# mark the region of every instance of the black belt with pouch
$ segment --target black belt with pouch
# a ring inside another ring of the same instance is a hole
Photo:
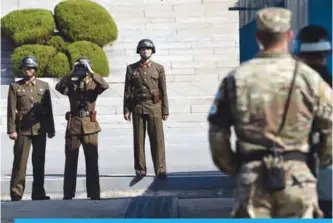
[[[67,121],[68,120],[72,117],[78,117],[82,118],[86,117],[90,117],[90,121],[92,122],[96,122],[96,118],[97,112],[94,110],[89,112],[89,111],[84,110],[80,110],[77,112],[67,112],[65,117]]]
[[[298,160],[298,159],[306,161],[306,156],[303,156],[301,153],[291,152],[287,155],[289,153],[284,153],[279,151],[275,142],[268,150],[265,155],[258,156],[258,159],[263,161],[264,167],[264,176],[266,184],[266,188],[270,191],[274,192],[277,191],[281,191],[285,189],[286,185],[286,176],[284,168],[284,161],[289,158],[290,159],[294,159]],[[299,63],[296,60],[295,67],[292,80],[286,101],[283,114],[282,119],[281,125],[277,131],[276,138],[278,139],[281,133],[285,123],[290,103],[290,101],[294,86]],[[252,157],[247,157],[250,158]]]

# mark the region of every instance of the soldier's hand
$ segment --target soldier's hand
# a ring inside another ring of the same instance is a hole
[[[9,134],[9,138],[13,140],[16,140],[18,136],[16,132],[11,133]]]
[[[165,122],[168,118],[168,115],[163,115],[162,118]]]
[[[48,138],[50,139],[54,137],[55,135],[55,133],[48,133]]]
[[[124,118],[126,121],[130,121],[131,119],[131,113],[126,113],[124,114]]]

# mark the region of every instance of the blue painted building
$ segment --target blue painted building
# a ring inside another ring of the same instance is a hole
[[[309,24],[315,24],[323,26],[329,31],[332,37],[332,0],[239,0],[236,6],[228,8],[231,10],[239,11],[239,26],[240,60],[241,63],[254,57],[257,53],[259,49],[255,39],[256,26],[254,21],[256,10],[267,7],[284,7],[289,9],[293,12],[292,23],[293,30],[297,33],[301,28]],[[329,59],[329,68],[331,74],[332,72],[332,56]]]

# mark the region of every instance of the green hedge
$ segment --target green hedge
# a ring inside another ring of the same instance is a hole
[[[54,13],[55,20],[59,31],[63,37],[68,38],[71,42],[79,41],[83,40],[92,42],[102,47],[108,44],[117,39],[118,35],[118,29],[112,17],[105,8],[94,2],[87,0],[68,0],[59,3],[55,8]]]
[[[24,9],[22,10],[16,10],[11,12],[5,16],[1,20],[1,27],[2,35],[12,40],[16,46],[20,46],[24,44],[44,44],[52,35],[56,27],[52,13],[50,11],[42,9]]]
[[[53,36],[52,38],[47,41],[46,45],[51,46],[55,48],[56,48],[57,51],[60,52],[66,53],[67,52],[67,48],[69,44],[69,43],[64,40],[61,36]]]
[[[43,76],[56,77],[62,77],[66,75],[70,72],[70,65],[69,61],[67,57],[64,53],[60,52],[58,52],[55,57],[51,59],[46,69],[46,74]]]
[[[46,72],[46,68],[50,61],[55,56],[57,52],[55,48],[53,47],[36,44],[34,45],[24,45],[20,47],[16,48],[11,56],[12,68],[14,75],[18,77],[22,77],[22,70],[19,69],[20,64],[23,57],[30,55],[35,56],[37,60],[39,66],[35,76],[40,77],[45,76]]]
[[[91,42],[85,41],[79,41],[73,43],[68,46],[68,54],[70,62],[72,66],[79,57],[83,56],[87,56],[91,62],[93,67],[92,68],[94,71],[102,76],[107,77],[109,74],[109,65],[107,57],[105,53],[102,48],[101,48],[97,45]]]

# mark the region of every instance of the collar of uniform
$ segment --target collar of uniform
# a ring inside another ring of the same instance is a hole
[[[36,80],[34,77],[32,80],[26,81],[25,82],[26,85],[30,85],[28,84],[35,85],[36,84]]]
[[[140,61],[140,66],[141,68],[145,67],[149,67],[153,64],[152,63],[151,61],[144,63]]]
[[[277,58],[286,57],[290,57],[292,56],[288,53],[284,53],[272,52],[265,52],[264,51],[260,52],[257,56],[257,57],[262,58]]]

